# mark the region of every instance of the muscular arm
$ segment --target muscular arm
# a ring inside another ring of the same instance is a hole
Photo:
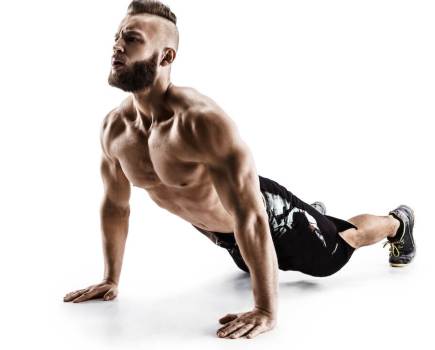
[[[129,217],[130,211],[129,203],[130,191],[130,185],[118,163],[110,160],[103,155],[101,163],[101,173],[105,189],[100,208],[100,214],[104,260],[104,279],[118,284],[120,276],[125,245],[128,232]]]
[[[104,277],[102,282],[68,293],[64,297],[64,301],[77,303],[101,297],[105,300],[111,300],[117,297],[121,268],[128,228],[129,212],[130,184],[123,172],[117,160],[110,155],[108,151],[111,135],[111,126],[110,117],[113,116],[110,112],[103,121],[100,137],[102,147],[101,170],[101,174],[104,186],[104,195],[102,200],[100,209],[102,238],[104,258]]]
[[[212,180],[223,205],[234,218],[234,232],[236,241],[240,248],[241,254],[246,263],[249,267],[256,308],[271,314],[274,318],[277,312],[278,274],[278,267],[277,258],[269,228],[267,215],[261,197],[258,176],[253,158],[247,146],[241,138],[233,121],[222,112],[208,111],[192,119],[192,133],[196,148],[201,151],[198,155],[199,160],[207,165]]]
[[[130,211],[129,201],[130,197],[130,184],[123,172],[118,161],[109,155],[106,146],[110,137],[109,133],[103,129],[101,134],[102,154],[100,169],[104,187],[104,193],[100,208],[100,217],[104,258],[104,279],[112,282],[118,285],[120,276],[125,245],[127,237]]]

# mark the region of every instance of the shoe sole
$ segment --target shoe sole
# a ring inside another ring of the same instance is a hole
[[[411,229],[412,231],[414,226],[415,220],[415,215],[414,210],[410,207],[406,205],[402,204],[401,206],[409,210],[411,214],[410,220],[411,222]]]
[[[407,208],[411,213],[410,221],[411,221],[411,237],[414,247],[415,252],[416,250],[416,245],[414,239],[414,231],[415,219],[415,215],[414,211],[411,207],[402,204],[402,206]],[[406,263],[405,265],[407,265]]]
[[[410,207],[406,205],[403,204],[398,207],[403,207],[407,209],[411,213],[410,220],[410,224],[412,235],[411,234],[413,245],[414,245],[414,249],[416,249],[416,245],[414,241],[413,234],[414,227],[415,221],[415,215],[414,210]],[[414,254],[414,256],[410,262],[406,263],[390,263],[390,266],[395,267],[404,267],[408,265],[414,260],[415,256]]]
[[[393,267],[404,267],[409,265],[410,263],[405,264],[395,263],[391,263],[389,264]]]

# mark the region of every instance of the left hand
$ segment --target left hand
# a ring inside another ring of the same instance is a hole
[[[273,329],[276,324],[276,317],[269,312],[254,308],[254,310],[249,312],[232,314],[228,314],[220,319],[218,320],[222,324],[226,324],[217,331],[218,337],[235,339],[244,336],[248,338],[252,338],[259,334]]]

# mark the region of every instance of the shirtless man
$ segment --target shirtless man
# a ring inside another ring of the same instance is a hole
[[[80,302],[97,298],[111,300],[116,298],[128,228],[130,184],[145,189],[157,205],[184,219],[220,247],[227,249],[237,266],[250,274],[255,304],[251,311],[224,315],[219,321],[223,325],[216,334],[225,338],[252,337],[272,329],[277,321],[278,270],[296,270],[314,276],[327,276],[336,272],[346,264],[355,249],[375,243],[386,237],[390,247],[389,261],[392,266],[407,265],[415,255],[415,247],[412,234],[414,218],[412,208],[402,205],[383,216],[364,214],[353,217],[347,221],[326,215],[324,205],[319,201],[310,206],[277,182],[258,175],[252,154],[240,136],[234,122],[213,100],[191,88],[176,86],[170,82],[170,70],[178,49],[178,34],[175,15],[164,5],[158,2],[135,0],[129,5],[127,14],[116,33],[109,84],[131,93],[122,103],[105,117],[102,124],[101,139],[102,153],[101,170],[105,193],[101,209],[105,270],[102,282],[67,294],[63,301]]]

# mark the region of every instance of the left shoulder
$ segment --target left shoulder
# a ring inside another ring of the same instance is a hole
[[[181,138],[184,151],[183,154],[193,161],[206,162],[219,158],[226,158],[238,151],[246,150],[247,146],[241,138],[238,128],[235,121],[211,98],[193,88],[177,87],[173,90],[173,97],[177,96],[177,105],[181,107],[177,125],[177,134]]]
[[[248,147],[241,137],[237,126],[234,120],[230,117],[219,107],[213,105],[209,105],[196,109],[192,109],[186,116],[186,127],[187,133],[194,148],[197,152],[196,154],[199,160],[211,164],[217,162],[227,161],[229,159],[248,153]]]
[[[238,129],[236,123],[222,110],[213,106],[204,106],[200,108],[190,111],[187,117],[193,133],[195,137],[205,142],[209,140],[219,140],[223,141],[230,136],[234,137],[238,135]]]

